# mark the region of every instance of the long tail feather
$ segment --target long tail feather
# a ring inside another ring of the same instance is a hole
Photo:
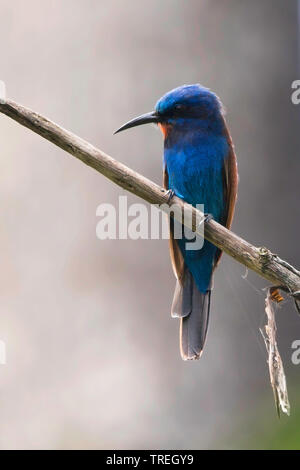
[[[180,317],[180,348],[182,359],[185,360],[199,359],[203,350],[207,332],[209,319],[210,301],[211,292],[210,288],[206,293],[201,293],[197,287],[193,278],[189,271],[186,269],[183,287],[177,280],[172,307],[172,317]]]

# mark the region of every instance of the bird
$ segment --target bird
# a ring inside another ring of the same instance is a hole
[[[130,128],[149,123],[155,123],[161,129],[164,141],[163,164],[163,184],[171,199],[175,195],[195,207],[199,204],[204,204],[205,212],[208,216],[229,229],[232,223],[237,198],[238,178],[237,161],[231,136],[225,118],[224,108],[218,96],[211,90],[199,84],[180,86],[168,92],[157,101],[154,111],[142,115],[129,121],[118,129],[115,134]],[[174,236],[177,221],[170,217],[170,255],[173,269],[176,279],[176,285],[171,310],[171,316],[180,319],[180,352],[183,360],[193,360],[201,357],[206,339],[209,319],[211,294],[213,286],[213,276],[221,257],[222,251],[207,240],[203,241],[201,249],[188,250],[186,246],[187,238],[185,234],[180,238]]]

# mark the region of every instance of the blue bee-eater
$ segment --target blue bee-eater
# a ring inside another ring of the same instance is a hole
[[[128,122],[116,132],[147,123],[157,123],[164,135],[164,156],[163,160],[164,178],[164,187],[177,196],[192,205],[203,204],[205,212],[209,214],[219,223],[229,228],[232,222],[236,200],[238,179],[236,158],[231,138],[225,120],[221,102],[213,92],[199,84],[182,86],[172,90],[159,99],[154,111],[143,115]],[[208,324],[213,273],[220,259],[221,251],[205,239],[202,249],[186,250],[186,238],[174,239],[174,221],[171,220],[170,253],[173,268],[177,281],[172,307],[172,317],[180,317],[180,349],[183,360],[198,359],[201,355],[206,337]]]

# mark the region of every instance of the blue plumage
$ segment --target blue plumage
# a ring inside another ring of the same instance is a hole
[[[165,140],[164,159],[164,165],[168,174],[168,188],[173,190],[177,196],[194,206],[198,204],[204,204],[204,209],[206,213],[212,214],[216,221],[222,222],[226,205],[223,183],[223,177],[224,160],[228,157],[229,147],[228,142],[224,133],[224,123],[221,111],[221,105],[216,95],[206,88],[196,85],[177,88],[168,93],[158,101],[156,108],[158,113],[170,114]],[[217,248],[205,240],[202,250],[185,250],[187,240],[183,237],[178,243],[186,263],[193,276],[200,291],[205,293],[209,286],[216,256]],[[172,109],[179,112],[186,106],[186,117],[177,117],[172,114]]]
[[[237,191],[237,166],[231,138],[224,119],[221,102],[215,94],[206,88],[197,84],[181,86],[169,92],[158,101],[154,112],[148,113],[130,121],[120,128],[117,132],[145,123],[154,122],[160,126],[164,136],[164,185],[178,196],[194,206],[204,204],[204,212],[212,215],[216,221],[230,228],[233,217]],[[177,281],[172,307],[172,317],[180,317],[180,348],[183,359],[198,359],[202,352],[207,332],[208,325],[213,272],[222,254],[213,244],[205,240],[201,249],[187,250],[187,238],[176,239],[174,235],[175,222],[171,220],[170,254]]]

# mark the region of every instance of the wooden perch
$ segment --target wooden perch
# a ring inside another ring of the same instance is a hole
[[[0,112],[6,115],[69,153],[105,176],[118,185],[152,204],[170,204],[177,203],[191,220],[201,220],[205,215],[180,199],[175,197],[168,203],[167,191],[158,185],[112,158],[86,141],[80,138],[39,114],[12,101],[1,98],[0,103]],[[284,290],[293,295],[296,301],[300,299],[300,272],[289,264],[270,252],[267,248],[254,246],[213,220],[208,220],[205,224],[204,237],[229,255],[273,284],[278,285]],[[197,233],[201,234],[200,228],[196,228]]]

